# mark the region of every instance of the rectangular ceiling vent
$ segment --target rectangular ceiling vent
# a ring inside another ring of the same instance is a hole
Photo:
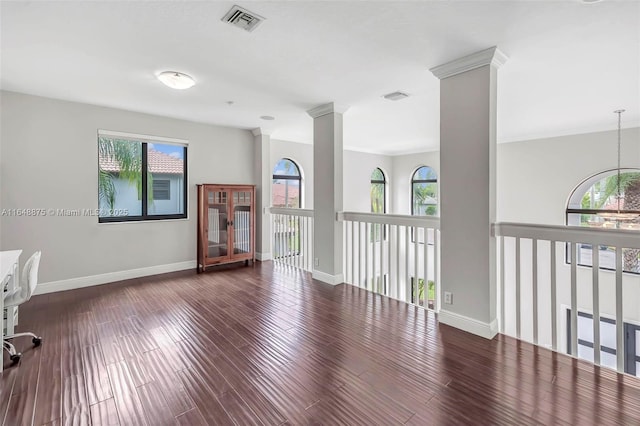
[[[395,101],[401,100],[407,98],[409,95],[406,93],[399,91],[398,91],[384,95],[383,96],[385,99]]]
[[[240,28],[245,30],[249,32],[253,31],[265,18],[264,18],[241,7],[234,5],[231,9],[222,19],[223,21]]]

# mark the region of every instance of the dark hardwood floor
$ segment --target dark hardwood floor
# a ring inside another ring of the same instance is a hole
[[[0,411],[4,425],[201,425],[260,424],[393,425],[600,424],[640,425],[640,379],[626,376],[502,336],[490,341],[439,324],[429,312],[346,285],[332,287],[312,280],[308,274],[267,263],[204,273],[176,273],[35,297],[20,309],[20,330],[34,330],[44,338],[42,347],[32,348],[27,338],[17,342],[24,355],[19,364],[12,367],[5,354],[0,393]]]

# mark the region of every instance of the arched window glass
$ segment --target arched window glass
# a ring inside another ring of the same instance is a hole
[[[437,216],[438,212],[437,203],[438,192],[437,181],[437,174],[431,167],[423,166],[417,169],[413,174],[411,183],[412,189],[411,201],[412,205],[411,214],[418,216]]]
[[[587,179],[575,188],[570,197],[566,211],[566,217],[567,225],[603,228],[612,228],[636,230],[640,231],[640,169],[625,169],[621,170],[619,183],[617,169],[595,175]],[[627,272],[640,273],[640,250],[625,249],[623,253],[623,271]],[[599,254],[600,267],[604,269],[615,269],[615,248],[606,246],[599,246]],[[579,244],[577,256],[579,265],[590,266],[592,262],[592,246],[588,244]]]
[[[386,213],[386,180],[384,172],[379,168],[375,168],[371,176],[371,187],[370,191],[371,203],[371,213],[377,213],[382,214]]]
[[[273,172],[272,191],[272,206],[283,208],[301,208],[302,177],[300,169],[296,163],[289,159],[283,157],[276,165]]]

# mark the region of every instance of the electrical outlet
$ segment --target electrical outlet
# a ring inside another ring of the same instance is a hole
[[[447,304],[453,304],[453,296],[451,292],[444,292],[444,303]]]
[[[318,267],[319,265],[319,260],[318,258],[314,258],[314,266]]]

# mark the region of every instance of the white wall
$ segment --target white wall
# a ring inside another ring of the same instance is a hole
[[[40,281],[47,282],[161,265],[196,262],[196,183],[253,183],[253,135],[248,131],[207,125],[114,109],[56,100],[2,91],[2,100],[0,155],[1,208],[96,209],[98,205],[97,130],[102,129],[189,140],[188,157],[188,220],[134,223],[98,224],[98,217],[18,217],[4,216],[0,218],[1,235],[0,248],[4,250],[20,248],[24,250],[23,261],[35,250],[42,250]]]
[[[344,168],[343,173],[344,185],[344,211],[370,212],[370,182],[371,174],[376,167],[381,167],[390,182],[388,190],[392,189],[394,184],[393,167],[395,157],[345,150],[343,160]],[[314,177],[313,162],[313,145],[272,139],[271,144],[271,163],[273,168],[281,158],[288,158],[293,160],[302,168],[303,178],[303,208],[313,209],[313,181]],[[388,201],[390,210],[394,201],[392,197]]]
[[[617,168],[617,131],[609,131],[503,144],[498,145],[498,191],[498,208],[497,213],[498,221],[535,223],[561,225],[565,224],[565,209],[568,198],[574,188],[583,180],[597,173]],[[621,149],[623,167],[640,167],[640,128],[623,130]]]
[[[344,153],[344,210],[358,212],[371,212],[371,206],[370,190],[371,186],[371,175],[376,167],[381,168],[385,174],[387,181],[387,213],[393,212],[393,199],[391,190],[393,186],[393,157],[382,155],[345,150]]]
[[[411,178],[415,170],[421,166],[428,166],[435,170],[438,176],[440,182],[440,160],[438,151],[430,152],[402,155],[392,157],[393,171],[392,187],[393,205],[393,209],[392,213],[398,214],[411,215]]]
[[[271,162],[271,174],[273,174],[273,169],[279,160],[283,158],[287,158],[293,160],[301,169],[303,179],[302,198],[302,208],[307,209],[313,209],[313,181],[314,177],[313,162],[313,145],[301,143],[271,139],[271,150],[270,154]]]

